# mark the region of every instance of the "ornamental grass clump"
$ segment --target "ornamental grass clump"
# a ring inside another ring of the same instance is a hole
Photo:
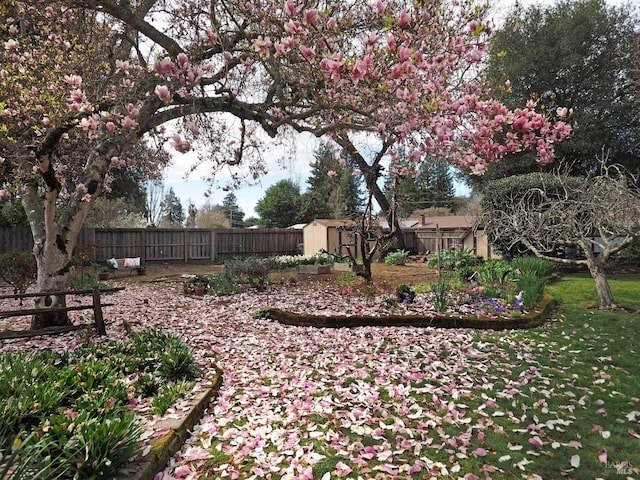
[[[517,282],[517,289],[519,290],[518,299],[522,307],[529,309],[533,307],[544,293],[544,289],[546,282],[545,277],[541,277],[530,273],[523,273],[519,278]]]
[[[450,289],[449,285],[444,282],[435,282],[430,284],[430,289],[433,295],[433,300],[434,308],[437,312],[441,313],[445,313],[449,304],[448,294]]]
[[[515,257],[511,262],[512,271],[518,271],[524,274],[528,274],[544,278],[551,276],[559,271],[559,265],[556,263],[548,260],[542,259],[532,256]]]

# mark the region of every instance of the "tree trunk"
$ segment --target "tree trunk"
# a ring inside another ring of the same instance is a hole
[[[386,143],[380,150],[371,164],[363,157],[347,136],[337,136],[336,141],[348,154],[356,163],[365,179],[365,185],[370,196],[374,197],[381,210],[388,219],[390,228],[393,229],[394,236],[393,247],[401,250],[405,249],[404,235],[400,227],[400,223],[392,209],[389,201],[377,182],[382,176],[383,167],[379,164],[392,143]]]
[[[74,242],[63,241],[61,235],[54,235],[36,237],[33,251],[36,260],[37,268],[36,292],[41,293],[66,290],[69,286],[72,273],[71,260]],[[33,315],[30,329],[35,330],[52,326],[63,326],[72,325],[67,312],[56,311]],[[67,306],[65,296],[49,296],[36,297],[35,308],[58,308]],[[52,236],[56,237],[53,242],[50,238]]]
[[[607,278],[604,266],[604,261],[602,260],[592,252],[587,251],[586,254],[587,265],[591,275],[595,282],[595,284],[599,301],[599,306],[601,310],[615,310],[617,307],[614,302],[613,296]]]
[[[68,326],[73,325],[68,316],[68,312],[64,311],[53,311],[51,312],[47,312],[35,314],[32,317],[30,327],[31,331],[53,326]],[[39,297],[35,302],[35,308],[60,307],[65,307],[66,303],[65,296],[55,296]]]

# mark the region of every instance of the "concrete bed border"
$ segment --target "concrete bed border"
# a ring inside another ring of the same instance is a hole
[[[187,439],[191,435],[190,431],[202,418],[205,410],[218,395],[223,379],[223,372],[216,366],[214,375],[211,379],[211,386],[198,393],[189,402],[190,408],[185,416],[179,419],[168,419],[162,420],[155,426],[162,428],[170,427],[166,434],[152,441],[151,448],[146,455],[132,463],[132,467],[125,473],[119,476],[119,480],[151,480],[165,468],[170,458],[181,449]]]

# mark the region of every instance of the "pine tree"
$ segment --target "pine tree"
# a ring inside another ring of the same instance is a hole
[[[339,219],[352,217],[354,213],[362,210],[362,197],[358,179],[354,172],[355,168],[354,164],[343,151],[337,149],[330,144],[322,143],[314,153],[315,161],[310,163],[311,172],[307,182],[309,186],[305,197],[307,208],[307,215],[310,219],[327,217]]]
[[[386,177],[385,185],[386,195],[390,200],[395,191],[395,199],[397,206],[397,214],[401,217],[411,216],[414,211],[437,207],[450,209],[454,207],[455,191],[452,172],[448,163],[445,159],[439,158],[425,161],[420,164],[418,175],[414,178],[410,175],[395,177],[390,174]]]
[[[224,198],[222,204],[222,208],[224,212],[225,217],[229,219],[229,222],[232,228],[235,227],[242,227],[245,213],[241,210],[237,204],[237,196],[233,193],[228,193]]]
[[[183,207],[179,198],[175,194],[173,188],[170,188],[162,204],[163,212],[163,223],[167,224],[170,226],[175,226],[182,225],[185,220],[185,215]]]

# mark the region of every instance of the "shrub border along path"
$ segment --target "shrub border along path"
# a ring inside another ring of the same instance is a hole
[[[399,315],[391,315],[383,317],[369,316],[326,316],[298,314],[273,308],[262,310],[264,318],[275,320],[284,325],[301,326],[308,326],[320,328],[352,328],[366,326],[401,326],[424,327],[489,329],[497,330],[534,328],[543,325],[556,306],[555,300],[549,295],[544,295],[543,299],[529,312],[521,317],[512,319],[497,319],[473,317],[403,316]],[[216,373],[211,379],[211,386],[198,394],[189,402],[187,414],[179,419],[166,419],[158,423],[155,428],[159,431],[168,429],[166,434],[152,442],[149,451],[133,465],[133,470],[120,476],[118,480],[153,480],[156,474],[163,470],[172,456],[180,450],[190,435],[190,431],[201,419],[208,406],[216,400],[223,381],[223,372],[216,367]]]

